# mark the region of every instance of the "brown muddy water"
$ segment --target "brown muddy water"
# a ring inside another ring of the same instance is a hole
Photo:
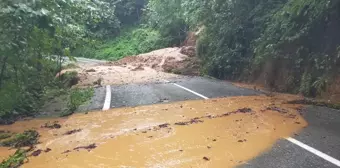
[[[92,167],[96,168],[121,167],[151,168],[176,167],[184,168],[195,167],[233,167],[246,162],[251,159],[270,149],[275,142],[281,138],[288,137],[307,125],[306,121],[298,114],[296,105],[287,105],[282,103],[295,97],[286,95],[277,97],[255,96],[189,101],[130,108],[121,108],[103,112],[94,112],[87,114],[77,114],[65,119],[57,119],[63,127],[56,129],[39,128],[43,123],[57,121],[52,119],[21,121],[9,126],[0,126],[0,130],[6,130],[20,132],[30,128],[36,129],[41,135],[36,149],[42,149],[51,148],[50,152],[43,152],[37,157],[31,156],[22,167],[27,168],[66,167],[79,168]],[[0,148],[0,159],[4,159],[14,151],[7,148]],[[95,143],[96,149],[75,149],[73,148],[87,146]],[[73,134],[65,135],[66,131],[81,129]],[[247,110],[238,110],[244,108],[251,108]]]

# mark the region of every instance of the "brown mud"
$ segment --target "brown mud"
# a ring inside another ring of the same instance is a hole
[[[306,121],[300,116],[298,110],[302,106],[284,103],[298,98],[296,96],[288,95],[278,95],[273,97],[263,96],[253,96],[189,101],[147,106],[114,109],[106,112],[94,112],[86,114],[78,114],[57,121],[63,126],[59,129],[45,129],[39,127],[48,121],[47,119],[41,120],[36,119],[28,121],[21,121],[9,126],[0,126],[0,130],[7,130],[13,132],[21,132],[26,129],[35,128],[41,135],[36,149],[54,149],[29,159],[22,167],[34,168],[45,167],[152,167],[232,167],[244,163],[271,148],[274,143],[281,138],[291,136],[307,125]],[[8,148],[0,148],[1,158],[10,155]],[[63,135],[66,131],[82,129],[82,131],[67,136]],[[180,122],[187,123],[189,125],[175,125]],[[283,110],[286,112],[282,113],[275,109]]]
[[[134,56],[128,56],[118,61],[99,64],[79,64],[79,68],[65,69],[59,74],[63,74],[70,71],[77,71],[79,79],[77,87],[98,86],[105,85],[118,85],[136,83],[157,82],[161,82],[165,79],[171,79],[179,77],[177,74],[188,75],[199,75],[200,61],[195,55],[195,47],[187,48],[190,46],[186,46],[181,48],[176,47],[172,48],[165,48]],[[182,54],[183,51],[186,54]]]

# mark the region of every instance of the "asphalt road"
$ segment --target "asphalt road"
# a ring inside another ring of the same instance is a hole
[[[149,105],[159,103],[167,103],[176,101],[193,100],[202,99],[202,98],[173,84],[176,84],[188,88],[209,98],[225,97],[230,96],[239,96],[256,95],[260,93],[253,90],[241,88],[235,86],[230,83],[216,80],[198,77],[183,77],[182,79],[178,79],[167,82],[158,83],[140,84],[133,84],[118,86],[111,86],[111,91],[112,95],[111,100],[111,108],[128,106],[129,107],[134,106],[145,105]]]
[[[311,106],[303,110],[302,114],[309,125],[293,137],[297,142],[293,142],[288,139],[279,140],[271,149],[259,156],[239,166],[239,168],[331,168],[340,167],[340,111],[322,107]],[[129,107],[154,104],[188,100],[194,100],[224,97],[237,96],[258,95],[262,93],[249,89],[239,88],[227,82],[200,77],[184,77],[182,78],[156,83],[122,85],[97,88],[95,90],[95,94],[89,106],[85,107],[86,111],[102,109],[104,103],[107,98],[106,94],[111,95],[107,102],[110,108]],[[79,58],[77,63],[102,63],[103,61],[94,61],[89,59]]]
[[[332,157],[336,163],[332,163],[317,155],[319,153],[313,153],[285,139],[278,141],[270,150],[240,166],[240,168],[318,168],[322,167],[329,168],[334,168],[338,167],[337,162],[340,157],[340,111],[326,108],[311,106],[304,110],[302,114],[309,124],[304,130],[293,138],[317,150],[317,152],[322,152],[328,156]],[[262,93],[256,91],[237,87],[227,82],[211,79],[199,77],[184,77],[182,78],[158,83],[138,84],[133,84],[117,86],[111,86],[111,108],[115,108],[128,106],[128,107],[161,103],[166,103],[178,101],[204,99],[223,97],[238,96],[257,95]]]
[[[309,106],[311,107],[306,108],[302,113],[305,119],[309,125],[298,134],[293,137],[297,140],[322,152],[336,159],[340,160],[340,111],[322,107]],[[335,168],[340,166],[335,165],[312,153],[286,140],[280,140],[275,144],[273,148],[260,156],[239,167],[241,168]]]

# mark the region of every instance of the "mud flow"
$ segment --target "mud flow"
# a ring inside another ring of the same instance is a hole
[[[288,96],[275,97],[255,96],[240,97],[190,101],[130,108],[122,108],[104,112],[94,112],[87,114],[78,114],[66,119],[61,119],[57,122],[62,126],[58,129],[49,129],[40,126],[47,122],[53,122],[57,120],[34,120],[18,122],[10,126],[1,126],[0,129],[19,132],[29,128],[35,128],[41,135],[35,150],[52,149],[48,152],[42,152],[39,156],[29,157],[29,161],[21,167],[27,168],[66,167],[82,168],[87,167],[147,167],[151,168],[156,167],[210,167],[214,168],[223,167],[233,167],[244,163],[270,149],[275,142],[281,138],[291,136],[307,125],[306,121],[298,114],[299,107],[295,105],[290,105],[283,103],[292,98]],[[4,158],[14,152],[7,148],[0,148],[0,158]],[[73,130],[78,130],[70,134],[65,134]]]

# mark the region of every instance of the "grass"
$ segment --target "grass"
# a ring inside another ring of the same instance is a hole
[[[22,133],[15,134],[13,135],[8,137],[2,141],[0,142],[0,146],[9,147],[19,148],[22,147],[30,147],[38,143],[38,140],[39,134],[37,131],[33,130],[27,130],[29,131],[25,131]]]
[[[126,28],[121,32],[119,36],[113,39],[102,42],[98,41],[94,44],[90,43],[86,46],[79,48],[72,53],[73,56],[92,58],[98,59],[109,60],[113,61],[118,60],[126,56],[138,55],[139,54],[149,52],[153,50],[165,47],[163,41],[159,32],[150,28],[130,27],[131,28]]]
[[[0,131],[0,140],[6,139],[12,136],[13,134],[7,131]]]
[[[28,130],[21,133],[16,134],[6,131],[1,131],[0,134],[4,139],[0,142],[0,146],[10,147],[15,148],[19,148],[16,152],[7,159],[2,161],[0,164],[0,168],[15,168],[19,167],[23,164],[27,157],[27,152],[33,149],[33,146],[38,143],[39,134],[37,131],[33,130]],[[22,147],[28,147],[30,148],[26,150],[22,149],[19,149]]]
[[[62,117],[68,116],[72,114],[76,111],[79,106],[87,102],[92,98],[94,94],[94,90],[93,88],[89,88],[83,89],[75,88],[77,89],[72,89],[70,92],[67,107],[68,108],[59,115]]]
[[[73,63],[69,63],[69,64],[62,66],[62,69],[75,69],[80,67],[78,66],[77,65]]]
[[[121,33],[121,35],[114,39],[115,40],[109,41],[103,45],[96,51],[95,58],[100,59],[105,59],[115,61],[113,60],[118,60],[126,56],[130,56],[139,54],[151,51],[160,47],[161,47],[161,38],[160,34],[156,31],[151,29],[145,28],[130,28]]]
[[[0,168],[16,168],[22,165],[27,157],[27,151],[22,149],[18,149],[17,151],[6,160],[2,161],[0,164]]]

